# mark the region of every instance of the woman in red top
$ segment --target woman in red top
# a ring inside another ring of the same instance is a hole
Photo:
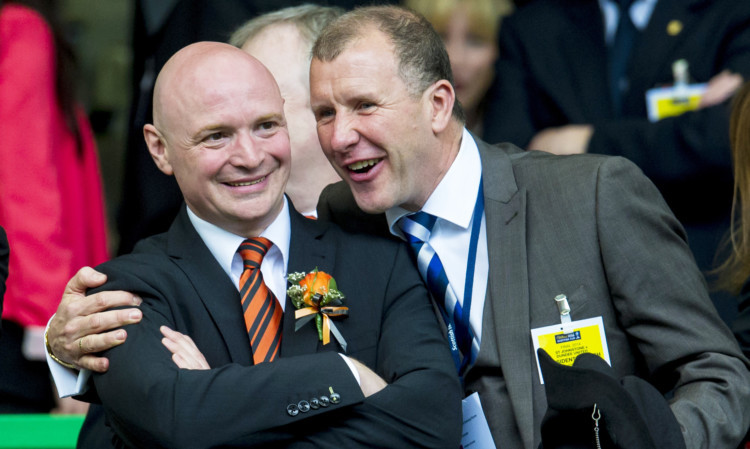
[[[0,226],[6,229],[10,250],[9,273],[6,285],[2,322],[3,335],[0,341],[0,412],[47,412],[54,406],[52,390],[44,358],[43,329],[56,308],[67,280],[83,265],[95,265],[107,259],[106,227],[100,174],[94,140],[87,118],[75,101],[71,54],[67,45],[42,13],[21,3],[0,0]]]

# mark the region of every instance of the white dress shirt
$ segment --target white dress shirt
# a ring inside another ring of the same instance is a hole
[[[430,236],[429,243],[439,257],[444,267],[449,282],[463,307],[467,265],[473,217],[481,176],[481,161],[476,143],[468,131],[464,128],[458,155],[444,177],[423,206],[422,211],[438,217]],[[482,319],[489,271],[486,231],[486,220],[483,212],[478,242],[470,314],[470,325],[477,339],[481,342]],[[395,207],[386,211],[386,217],[392,234],[404,238],[397,222],[401,217],[412,212],[399,207]]]
[[[620,11],[619,4],[614,0],[598,0],[604,17],[605,31],[605,40],[607,45],[611,45],[615,36],[620,15]],[[639,31],[643,31],[649,23],[652,13],[658,0],[636,0],[631,4],[629,12],[632,22]]]
[[[261,265],[261,271],[264,281],[279,301],[284,311],[287,284],[286,281],[289,252],[289,244],[291,236],[291,226],[288,203],[285,197],[282,211],[272,223],[259,235],[268,239],[274,244],[263,258]],[[243,269],[243,262],[237,250],[245,238],[231,233],[198,217],[188,208],[188,216],[195,229],[221,267],[233,281],[235,286],[239,291],[239,282]]]

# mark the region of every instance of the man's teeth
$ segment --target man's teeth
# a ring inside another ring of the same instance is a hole
[[[237,183],[228,183],[229,185],[234,187],[247,186],[253,185],[261,182],[266,178],[264,177],[254,181]]]
[[[378,159],[369,159],[371,160],[366,160],[353,163],[348,166],[349,169],[355,171],[360,170],[364,168],[374,166],[378,161]]]

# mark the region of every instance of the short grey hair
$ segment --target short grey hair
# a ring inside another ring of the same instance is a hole
[[[396,6],[372,6],[357,8],[332,21],[321,33],[312,49],[313,58],[325,62],[331,62],[353,43],[365,36],[367,32],[373,29],[380,31],[391,41],[398,64],[399,74],[411,95],[419,96],[432,84],[442,79],[454,84],[449,58],[442,40],[430,23],[417,12]],[[452,114],[454,118],[463,123],[465,118],[463,109],[457,99],[454,103]]]
[[[343,14],[344,10],[338,7],[332,7],[309,4],[305,4],[298,6],[285,8],[269,13],[258,16],[248,21],[233,32],[228,43],[240,49],[248,40],[253,38],[270,25],[284,24],[295,25],[304,39],[309,43],[310,49],[323,30],[329,23]]]

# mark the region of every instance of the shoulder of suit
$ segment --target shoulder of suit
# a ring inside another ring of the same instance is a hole
[[[522,151],[508,153],[517,182],[528,189],[541,187],[543,185],[556,185],[560,183],[573,184],[587,183],[593,180],[597,181],[607,177],[609,173],[624,171],[630,173],[637,178],[645,178],[641,170],[632,162],[624,157],[598,154],[587,154],[564,156],[560,156],[545,152],[533,150],[529,151],[521,150]]]
[[[340,181],[325,188],[321,194],[317,207],[319,220],[335,223],[341,228],[350,233],[363,233],[385,237],[390,236],[384,214],[367,214],[358,207],[351,191],[345,181]]]
[[[98,266],[97,269],[104,272],[109,275],[113,273],[124,273],[160,276],[160,273],[172,266],[170,259],[165,251],[167,238],[165,233],[149,237],[140,241],[131,253],[118,256]]]

